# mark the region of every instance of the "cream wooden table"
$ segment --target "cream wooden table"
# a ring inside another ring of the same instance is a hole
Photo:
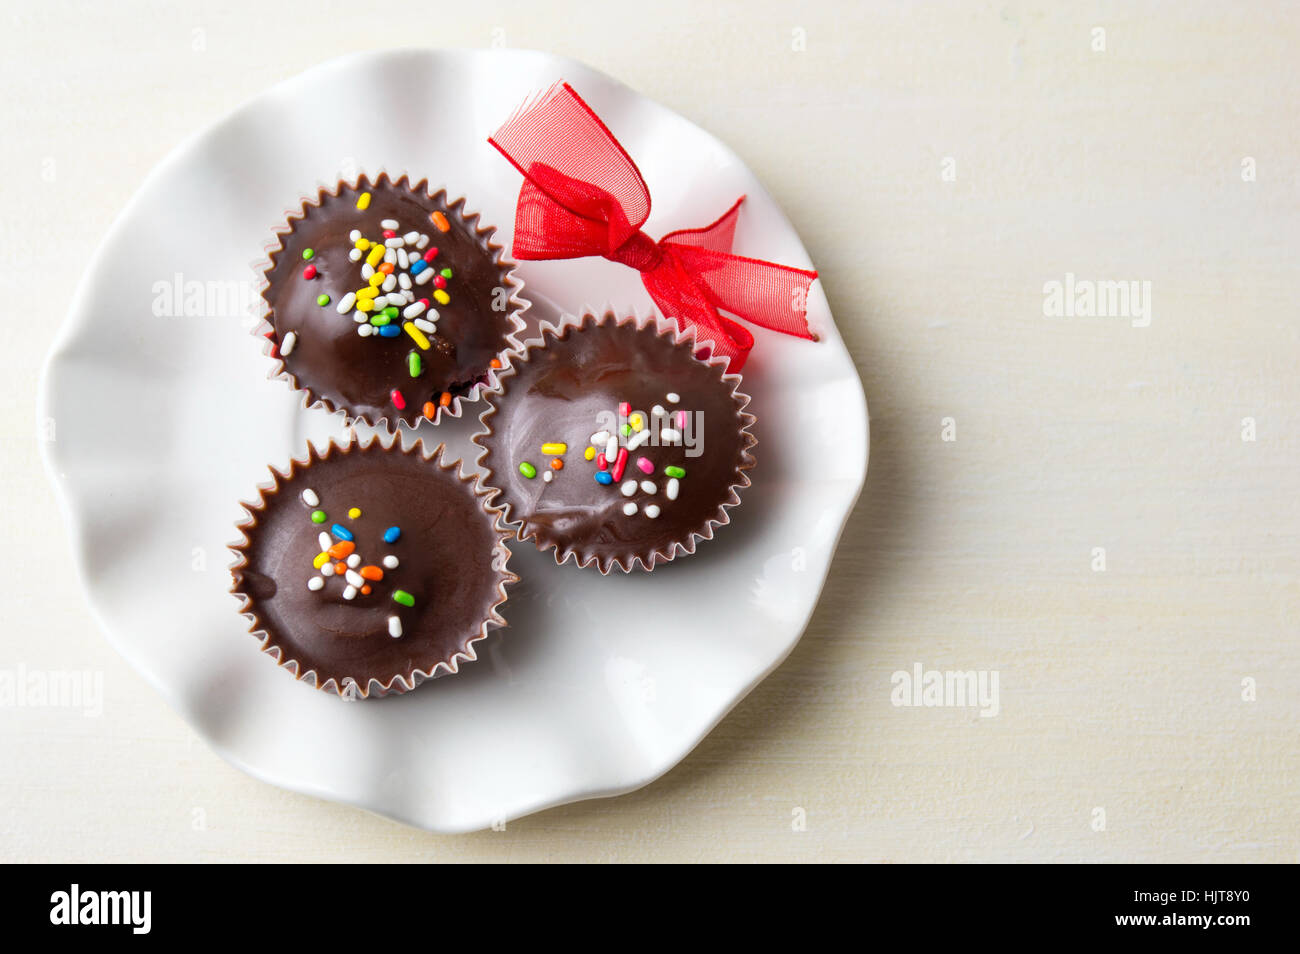
[[[0,705],[0,857],[6,860],[793,860],[1296,861],[1300,853],[1297,807],[1300,572],[1300,322],[1300,136],[1296,127],[1298,19],[1281,5],[1105,5],[1086,14],[1040,2],[861,9],[854,5],[656,3],[635,30],[604,3],[575,5],[563,16],[542,5],[474,3],[468,16],[427,15],[361,32],[351,4],[207,4],[187,12],[150,4],[5,4],[0,49],[9,67],[0,104],[3,208],[3,487],[0,533],[11,568],[0,576],[0,679],[86,669],[102,679],[102,710]],[[68,542],[32,436],[38,368],[85,259],[151,166],[178,142],[269,84],[361,46],[535,46],[578,57],[673,107],[730,143],[786,206],[818,265],[840,328],[857,358],[873,414],[871,472],[816,615],[795,654],[671,774],[633,796],[560,808],[476,836],[438,837],[259,784],[212,756],[101,637],[70,574]],[[893,675],[916,668],[997,676],[997,707],[900,706]]]

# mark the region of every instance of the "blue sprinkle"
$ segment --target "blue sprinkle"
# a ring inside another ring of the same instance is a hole
[[[383,536],[384,541],[391,544],[397,541],[401,535],[401,531],[399,527],[394,526],[387,529]]]
[[[354,537],[352,533],[344,527],[336,523],[331,526],[331,533],[337,538],[344,541],[353,541]]]
[[[378,328],[378,333],[384,337],[397,337],[401,332],[401,328],[395,324],[390,324]]]
[[[613,483],[613,476],[607,471],[598,471],[595,475],[595,479],[599,484],[608,485]]]
[[[426,270],[429,266],[427,262],[420,258],[409,267],[409,274],[413,277],[418,276],[422,271]]]

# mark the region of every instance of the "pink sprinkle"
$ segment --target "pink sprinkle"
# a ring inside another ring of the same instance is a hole
[[[423,253],[423,261],[431,263],[437,256],[439,251],[437,247],[431,247]]]
[[[687,424],[687,415],[685,410],[678,410],[676,415],[677,429],[684,430]]]
[[[406,402],[400,390],[394,389],[391,393],[391,397],[394,404],[398,410],[404,410],[406,407]]]
[[[623,476],[628,456],[628,452],[626,448],[620,448],[617,459],[612,471],[612,476],[615,481],[621,480]]]
[[[642,456],[637,459],[637,465],[641,471],[647,474],[652,474],[654,471],[654,466],[646,457]]]

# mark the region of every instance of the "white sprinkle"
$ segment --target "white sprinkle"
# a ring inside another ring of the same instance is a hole
[[[640,487],[643,492],[649,495],[657,494],[658,486],[652,481],[648,480],[644,480],[640,482]]]
[[[547,470],[543,475],[544,483],[550,483],[553,478],[553,471]]]
[[[352,308],[356,301],[356,295],[352,292],[347,292],[340,301],[337,306],[337,312],[340,314],[345,314]]]
[[[389,569],[397,568],[399,564],[398,558],[394,555],[391,554],[384,557],[382,562],[385,567]]]
[[[634,451],[644,444],[649,439],[651,432],[647,429],[643,429],[642,431],[636,432],[629,438],[627,446],[629,451]]]
[[[365,585],[364,578],[354,570],[348,568],[344,575],[347,582],[353,586],[359,588]]]
[[[666,409],[661,405],[655,404],[651,412],[652,416],[665,416],[667,413]]]
[[[396,252],[390,248],[385,251],[383,258],[383,262],[389,264],[395,264],[396,260]]]
[[[423,285],[432,280],[435,273],[434,268],[426,268],[417,275],[414,280],[417,285]]]
[[[606,443],[610,437],[609,432],[604,429],[593,434],[590,439],[590,445],[598,447]]]
[[[652,519],[657,518],[660,514],[661,511],[659,506],[655,504],[650,504],[645,507],[643,511],[646,516]]]
[[[353,229],[349,234],[349,238],[352,242],[356,242],[362,238],[362,234],[358,229]]]
[[[416,327],[427,334],[436,333],[436,325],[432,322],[428,321],[423,318],[416,318],[413,323]]]
[[[297,336],[296,332],[289,332],[285,337],[280,347],[280,352],[282,356],[288,356],[293,350],[297,340]]]
[[[394,638],[400,638],[403,634],[401,621],[398,616],[394,615],[389,617],[388,622],[388,631],[390,636]]]
[[[660,440],[661,444],[676,444],[680,443],[682,435],[678,430],[671,428],[664,428],[660,433]]]
[[[361,260],[363,252],[357,248],[353,248],[349,253],[349,257],[352,262],[356,262]]]
[[[424,317],[433,322],[436,322],[440,316],[438,311],[434,308],[430,307]]]
[[[611,465],[617,457],[618,451],[618,440],[616,436],[611,435],[607,441],[605,451],[606,459]]]
[[[391,292],[396,286],[396,279],[393,274],[388,274],[381,285],[382,291],[387,292]]]
[[[358,310],[353,315],[353,320],[358,324],[362,324],[368,322],[369,318],[368,313]]]
[[[620,490],[623,496],[630,497],[635,494],[637,487],[637,482],[634,480],[627,480],[621,485]]]
[[[396,291],[385,296],[387,304],[401,307],[407,303],[403,293],[399,291]]]
[[[391,219],[381,220],[381,227],[385,230],[395,231],[399,227],[399,223],[395,220]]]
[[[344,599],[348,600],[352,600],[356,597],[358,590],[356,586],[352,585],[348,585],[343,592]]]
[[[323,578],[319,576],[312,576],[307,582],[308,590],[317,591],[322,589],[325,582]]]
[[[329,534],[325,532],[321,532],[318,537],[318,542],[321,552],[327,552],[332,545],[332,540]]]
[[[413,245],[417,243],[420,237],[420,233],[414,230],[405,234],[403,237],[404,242],[408,245]]]
[[[347,567],[354,568],[361,564],[361,558],[359,554],[354,553],[347,557]]]
[[[637,513],[638,508],[636,503],[630,501],[624,505],[623,510],[625,515],[631,516]]]
[[[405,290],[409,290],[412,286],[411,276],[407,272],[403,272],[398,275],[398,282],[400,287]]]
[[[402,269],[408,269],[410,264],[408,254],[404,247],[397,250],[397,264]]]
[[[361,277],[368,281],[375,273],[375,269],[367,262],[361,269]]]
[[[399,236],[385,240],[385,246],[391,250],[403,247],[403,241]],[[387,260],[387,254],[384,259]]]
[[[419,238],[416,244],[417,249],[424,250],[427,246],[429,242],[429,236],[426,234],[420,234]]]
[[[676,500],[678,496],[680,485],[678,478],[671,478],[668,482],[666,488],[666,497],[670,500]]]
[[[404,309],[403,314],[404,318],[415,318],[422,314],[425,310],[426,306],[421,302],[415,302]]]
[[[367,323],[357,325],[357,334],[362,337],[369,337],[374,331],[374,327]]]
[[[677,403],[680,401],[680,397],[676,392],[671,392],[666,395],[666,400],[670,403]]]
[[[320,567],[320,573],[322,577],[329,577],[334,576],[336,572],[334,564],[327,562]]]
[[[317,494],[310,488],[302,490],[301,498],[306,505],[313,507],[318,506],[320,502]]]
[[[403,303],[408,304],[414,301],[415,299],[413,291],[409,290],[402,290]]]

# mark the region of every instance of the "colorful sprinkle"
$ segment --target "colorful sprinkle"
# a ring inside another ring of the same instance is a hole
[[[303,276],[304,280],[313,280],[317,274],[317,269],[315,265],[309,265],[304,269]]]
[[[384,327],[378,329],[378,334],[383,337],[394,338],[401,334],[401,328],[395,324],[389,324]]]
[[[348,517],[351,519],[356,519],[361,516],[362,512],[359,508],[353,507],[348,510]]]
[[[628,457],[628,452],[626,448],[619,449],[617,458],[612,468],[612,472],[614,480],[621,480],[625,469]]]
[[[414,604],[414,597],[409,593],[403,590],[399,589],[394,591],[392,597],[393,601],[407,607],[412,607]]]
[[[618,406],[619,417],[627,417],[631,411],[630,403],[626,402],[621,402]]]
[[[644,474],[652,474],[654,471],[654,464],[647,458],[643,456],[637,459],[637,466]]]
[[[427,402],[423,405],[422,412],[423,416],[431,422],[435,419],[437,412],[437,406],[432,402]]]
[[[445,233],[450,230],[450,224],[442,211],[436,211],[431,214],[431,219],[436,228],[441,232]]]
[[[408,354],[408,368],[410,376],[413,378],[419,377],[422,371],[422,360],[419,352],[412,352]]]
[[[600,470],[594,476],[596,481],[601,484],[605,485],[609,485],[613,483],[613,478],[608,471]]]
[[[323,307],[329,304],[331,300],[329,295],[323,293],[317,297],[316,301],[319,306]]]
[[[550,466],[554,471],[558,471],[564,469],[564,461],[560,458],[556,457],[551,459]]]
[[[542,444],[541,453],[549,455],[563,455],[567,450],[567,444],[559,442],[550,442]]]
[[[686,476],[685,470],[678,466],[670,465],[664,468],[664,474],[669,477],[678,479],[683,478]]]
[[[311,260],[314,256],[314,250],[310,248],[305,248],[302,253],[302,260]]]
[[[450,392],[445,391],[440,393],[439,401],[439,405],[444,408],[449,406],[453,397]]]
[[[384,542],[391,544],[399,540],[401,535],[400,527],[394,526],[387,529],[383,536]]]
[[[450,296],[444,291],[440,289],[436,289],[433,294],[434,299],[440,304],[446,306],[450,301]]]
[[[402,328],[422,350],[427,350],[431,347],[429,340],[413,323],[408,321],[403,323]]]
[[[625,437],[630,436],[633,432],[631,426],[628,424],[623,424],[620,428],[620,433]]]
[[[588,446],[584,452],[584,458],[589,461],[593,460],[595,456],[596,452],[595,447]]]
[[[490,367],[493,369],[498,370],[502,368],[502,361],[498,358],[492,358],[490,361]]]
[[[344,540],[333,544],[329,547],[326,555],[335,560],[344,560],[354,553],[355,549],[355,543],[350,540]]]
[[[344,541],[354,541],[353,534],[346,528],[336,523],[331,526],[330,531],[337,539]]]
[[[531,462],[524,461],[519,464],[519,470],[522,475],[529,479],[535,478],[537,472],[535,467]]]
[[[639,432],[643,430],[645,426],[644,417],[638,413],[632,415],[629,419],[629,424],[633,431]]]
[[[398,410],[404,410],[406,406],[405,399],[399,389],[392,389],[390,396],[393,403]]]
[[[371,194],[367,191],[359,196],[356,202],[356,208],[362,211],[366,210],[369,206],[371,198]]]
[[[331,561],[329,554],[325,552],[321,552],[313,559],[313,567],[316,569],[320,569]]]
[[[314,510],[310,516],[312,522],[318,524],[323,523],[327,520],[327,516],[323,510]]]
[[[384,574],[382,569],[377,566],[368,565],[362,567],[359,572],[363,579],[373,581],[378,581],[383,579]]]

